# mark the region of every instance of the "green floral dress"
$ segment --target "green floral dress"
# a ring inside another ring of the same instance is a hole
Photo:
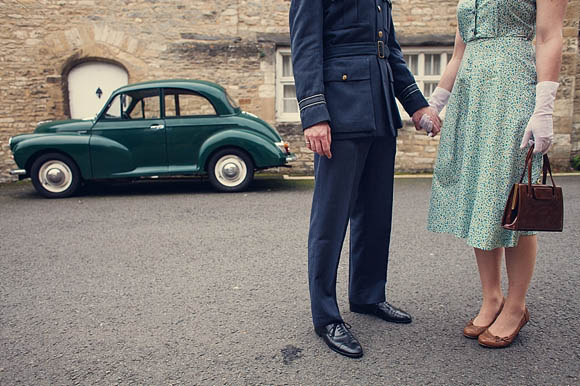
[[[532,234],[505,230],[500,226],[503,209],[512,185],[519,180],[523,170],[527,149],[521,150],[520,145],[525,128],[535,108],[535,87],[536,83],[535,52],[532,43],[535,34],[536,0],[461,0],[458,5],[458,21],[460,34],[466,45],[464,56],[451,95],[442,130],[438,156],[435,165],[428,221],[428,230],[453,234],[466,240],[469,245],[485,250],[516,246],[520,234]],[[541,162],[541,154],[534,157],[534,179],[538,178]]]

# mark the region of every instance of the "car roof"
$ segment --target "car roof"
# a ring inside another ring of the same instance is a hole
[[[200,80],[186,79],[170,79],[168,80],[160,80],[148,81],[130,84],[119,88],[114,91],[130,91],[144,88],[167,87],[177,87],[186,88],[194,90],[205,89],[213,89],[220,92],[225,92],[224,88],[218,84],[212,82]]]
[[[230,114],[235,113],[231,104],[227,101],[226,90],[218,84],[209,81],[186,79],[170,79],[168,80],[159,80],[149,81],[131,84],[118,88],[112,93],[111,98],[115,95],[122,92],[127,92],[151,88],[179,88],[191,90],[208,97],[219,115]]]

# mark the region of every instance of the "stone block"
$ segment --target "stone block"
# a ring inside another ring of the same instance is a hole
[[[270,85],[262,85],[260,86],[259,87],[259,97],[262,98],[275,98],[276,96],[276,89],[274,86]]]

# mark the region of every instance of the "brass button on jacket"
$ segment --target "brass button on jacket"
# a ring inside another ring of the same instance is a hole
[[[348,78],[349,77],[345,74],[343,74],[342,79],[344,81],[346,81]]]
[[[378,36],[380,38],[384,37],[383,36],[383,31],[379,31]]]

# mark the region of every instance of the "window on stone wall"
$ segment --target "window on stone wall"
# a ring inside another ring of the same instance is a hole
[[[450,47],[432,48],[410,47],[408,48],[403,48],[404,58],[409,68],[415,77],[419,87],[424,94],[426,98],[429,98],[436,87],[447,65],[451,58],[453,49]],[[408,116],[400,104],[399,109],[403,118],[408,118]]]
[[[427,99],[436,87],[444,70],[452,55],[452,47],[431,48],[425,47],[411,47],[407,48],[403,48],[404,57],[420,88]],[[300,116],[296,96],[296,91],[294,82],[290,49],[284,48],[277,51],[276,76],[276,100],[277,120],[284,122],[299,122]],[[397,101],[401,115],[404,119],[408,119],[409,117],[401,106]]]
[[[296,98],[296,90],[294,81],[292,63],[290,49],[287,48],[277,50],[276,61],[276,113],[278,121],[287,122],[298,122],[300,119],[298,104]]]

